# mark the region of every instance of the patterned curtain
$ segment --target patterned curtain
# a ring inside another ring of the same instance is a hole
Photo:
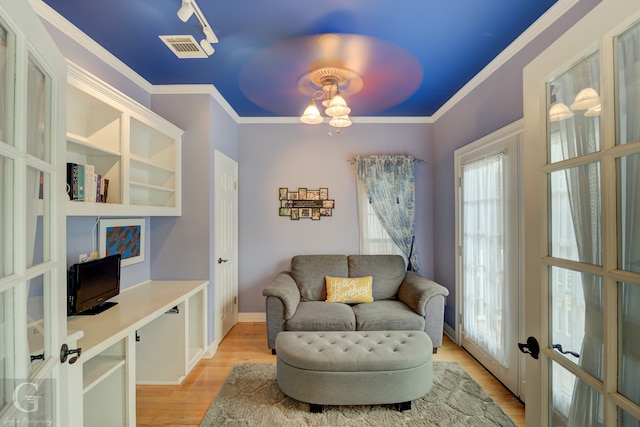
[[[415,233],[415,158],[408,156],[396,156],[381,155],[377,156],[356,156],[355,161],[357,180],[364,186],[370,202],[376,214],[387,233],[408,259],[412,270],[419,272],[419,266],[416,248],[412,246],[412,240]]]

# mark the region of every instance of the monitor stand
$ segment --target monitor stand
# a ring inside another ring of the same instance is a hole
[[[116,302],[106,301],[99,304],[84,311],[75,314],[80,315],[96,315],[116,305],[118,303]]]

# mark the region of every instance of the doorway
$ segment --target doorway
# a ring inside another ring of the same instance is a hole
[[[521,293],[520,266],[520,222],[521,213],[519,195],[519,145],[523,124],[519,121],[456,151],[454,155],[458,184],[456,190],[456,239],[458,247],[458,255],[456,259],[456,279],[457,341],[516,396],[521,397],[520,357],[517,351],[517,341],[522,323],[519,306]]]
[[[215,186],[214,203],[214,257],[215,281],[214,285],[215,305],[215,339],[219,344],[229,331],[238,321],[238,184],[238,163],[215,149],[214,168],[215,172],[214,181]]]

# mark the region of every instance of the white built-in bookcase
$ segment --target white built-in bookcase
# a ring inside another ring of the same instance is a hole
[[[69,64],[68,75],[67,114],[67,162],[93,165],[96,172],[109,180],[107,203],[68,201],[66,209],[67,216],[179,216],[181,212],[181,140],[183,131],[137,102],[73,64]]]

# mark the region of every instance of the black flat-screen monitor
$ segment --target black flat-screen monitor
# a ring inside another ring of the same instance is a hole
[[[69,270],[68,281],[68,315],[97,314],[117,304],[106,300],[119,294],[120,286],[120,276],[121,254],[117,254],[98,259],[72,265]]]

